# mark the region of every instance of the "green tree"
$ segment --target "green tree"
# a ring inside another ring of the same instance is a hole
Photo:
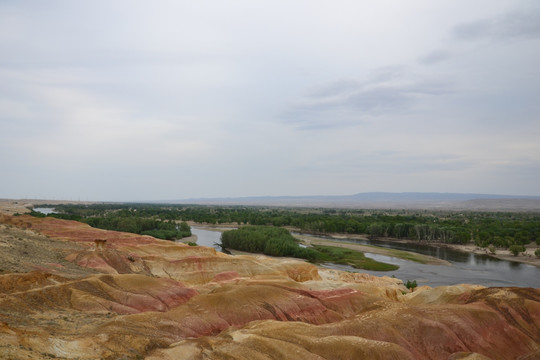
[[[417,287],[417,283],[416,280],[410,281],[409,279],[406,284],[406,287],[412,291],[415,291],[413,290]]]
[[[524,252],[525,251],[525,247],[522,245],[511,245],[509,248],[510,252],[515,256],[517,256],[520,252]]]
[[[516,244],[520,244],[524,245],[529,243],[530,241],[530,237],[528,233],[524,231],[519,231],[521,232],[517,232],[514,237],[514,240]]]

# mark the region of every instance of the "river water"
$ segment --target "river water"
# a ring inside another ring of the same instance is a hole
[[[335,264],[322,264],[323,267],[355,272],[367,273],[378,276],[394,276],[404,281],[411,280],[416,280],[419,286],[423,285],[436,286],[461,284],[459,283],[477,284],[491,287],[502,286],[512,286],[540,288],[540,268],[525,264],[498,259],[488,256],[462,252],[450,249],[418,244],[398,243],[376,240],[339,239],[339,241],[372,245],[420,253],[449,261],[452,265],[428,265],[377,254],[366,253],[366,256],[378,261],[394,264],[400,266],[398,270],[386,272],[357,269],[350,266]],[[219,232],[192,228],[192,233],[198,236],[197,244],[204,246],[210,246],[222,251],[219,246],[221,233]]]
[[[219,251],[222,251],[222,248],[217,244],[221,244],[221,232],[217,231],[212,231],[200,229],[201,228],[191,227],[192,234],[197,236],[197,244],[203,246],[212,247]]]
[[[53,213],[55,213],[55,209],[53,208],[41,208],[37,207],[39,208],[33,208],[34,211],[42,213],[46,215]]]

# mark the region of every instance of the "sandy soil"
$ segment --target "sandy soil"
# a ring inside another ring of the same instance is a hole
[[[6,273],[21,273],[40,269],[45,270],[50,273],[57,274],[67,277],[78,277],[98,273],[91,269],[81,267],[64,259],[68,254],[77,251],[81,251],[83,247],[73,242],[70,242],[52,239],[31,230],[18,228],[10,225],[0,224],[0,275]]]
[[[18,213],[23,214],[23,213],[29,212],[28,206],[29,207],[33,206],[33,202],[26,200],[18,200],[0,199],[0,214],[4,214],[11,215]]]

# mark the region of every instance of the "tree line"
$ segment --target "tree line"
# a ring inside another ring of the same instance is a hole
[[[192,221],[200,223],[215,224],[231,223],[239,225],[270,225],[280,227],[292,227],[304,232],[319,234],[339,233],[346,234],[364,234],[373,239],[384,237],[415,240],[421,242],[468,243],[472,242],[481,247],[495,246],[501,248],[507,248],[513,245],[525,245],[533,241],[540,245],[540,214],[520,212],[467,212],[445,211],[391,210],[347,210],[339,209],[285,208],[233,206],[174,205],[168,204],[95,204],[93,205],[69,205],[53,206],[63,215],[76,220],[107,216],[152,218],[164,221]]]
[[[155,217],[148,217],[139,213],[125,210],[121,211],[85,212],[84,210],[80,212],[76,211],[66,211],[59,213],[51,213],[46,216],[70,220],[74,220],[86,223],[91,226],[102,229],[134,233],[136,234],[147,235],[166,240],[175,240],[191,236],[191,227],[184,221],[178,223],[177,221],[168,219],[163,220]],[[34,216],[43,217],[46,215],[33,211],[30,214]]]

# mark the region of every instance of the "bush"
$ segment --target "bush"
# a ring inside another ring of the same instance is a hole
[[[509,247],[509,251],[515,256],[517,256],[520,252],[524,252],[525,251],[525,247],[522,245],[512,245]]]
[[[535,255],[538,257],[540,257],[540,249],[536,249],[535,251]]]
[[[496,248],[492,243],[488,248],[491,254],[495,254],[496,252]]]
[[[39,212],[37,212],[32,209],[29,214],[30,215],[34,217],[41,218],[47,217],[46,216],[46,214]]]
[[[417,283],[416,280],[410,281],[409,279],[406,284],[406,287],[412,291],[415,291],[413,290],[417,287]]]

